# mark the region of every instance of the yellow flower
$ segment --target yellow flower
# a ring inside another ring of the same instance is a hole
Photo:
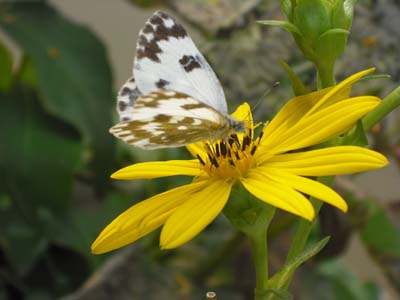
[[[340,146],[311,150],[298,150],[319,144],[352,128],[359,119],[378,105],[381,100],[372,96],[349,97],[351,86],[363,76],[374,70],[370,69],[354,75],[333,87],[291,99],[263,129],[255,139],[250,108],[247,103],[241,105],[233,115],[234,118],[249,121],[248,132],[231,136],[228,141],[223,141],[213,144],[206,142],[194,144],[187,147],[195,159],[138,163],[122,169],[113,174],[111,178],[128,180],[137,179],[148,179],[169,176],[183,175],[195,177],[192,183],[167,191],[135,204],[112,221],[101,233],[92,246],[92,252],[98,254],[119,248],[135,241],[163,225],[160,238],[161,248],[172,248],[177,247],[190,240],[201,231],[221,212],[228,200],[233,186],[239,184],[259,199],[271,205],[312,221],[315,213],[312,206],[304,194],[315,197],[340,209],[345,212],[348,206],[341,196],[328,187],[304,176],[324,176],[355,173],[379,168],[387,164],[386,157],[376,152],[357,146]]]

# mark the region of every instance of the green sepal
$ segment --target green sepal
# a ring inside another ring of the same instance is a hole
[[[285,61],[281,60],[280,63],[281,67],[287,72],[290,82],[291,80],[292,89],[294,93],[295,96],[299,96],[304,95],[310,92],[306,87],[302,81],[292,69]]]
[[[292,1],[294,0],[281,0],[281,8],[287,19],[291,20],[293,15],[293,5]]]
[[[306,43],[311,45],[315,44],[315,43],[321,34],[326,31],[330,29],[330,17],[328,7],[325,6],[325,2],[320,0],[302,0],[297,2],[296,6],[294,8],[293,20],[288,20],[293,23],[299,28],[303,35],[306,39]]]
[[[284,265],[282,269],[271,278],[268,281],[268,286],[270,289],[279,290],[284,289],[288,282],[292,277],[293,274],[298,267],[305,262],[310,259],[321,251],[329,241],[330,237],[328,236],[311,246],[300,254],[292,259]]]
[[[354,8],[356,0],[339,0],[341,1],[336,1],[335,5],[331,8],[332,16],[332,26],[335,27],[345,28],[349,29],[351,26],[354,12]]]
[[[341,142],[342,145],[353,145],[363,147],[368,145],[368,140],[361,120],[359,120],[354,128],[345,136],[343,138]]]
[[[328,30],[319,36],[319,39],[325,38],[326,36],[340,34],[349,35],[350,32],[347,30],[340,28],[333,28]]]
[[[266,25],[278,27],[282,28],[292,33],[295,33],[301,36],[301,32],[300,31],[295,25],[291,23],[286,21],[272,20],[264,20],[260,21],[257,21],[257,23],[264,25]]]
[[[344,29],[338,28],[334,28],[326,31],[319,36],[317,41],[315,45],[315,54],[321,62],[326,60],[333,61],[341,55],[344,51],[349,33],[349,31]]]
[[[264,230],[269,224],[275,212],[275,208],[259,200],[250,194],[241,186],[235,185],[232,191],[231,196],[223,211],[224,215],[226,216],[235,228],[247,235],[250,236],[254,234],[259,230]]]

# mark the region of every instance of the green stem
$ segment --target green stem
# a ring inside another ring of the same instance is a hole
[[[317,69],[317,80],[318,90],[323,89],[332,86],[334,86],[336,83],[334,76],[334,60],[333,63],[329,63],[319,64],[316,65]]]
[[[249,195],[247,191],[242,186],[236,186],[233,190],[230,199],[224,209],[224,214],[237,229],[245,234],[249,239],[251,244],[256,277],[255,300],[267,300],[268,294],[268,260],[267,237],[267,233],[268,227],[275,213],[275,207],[269,205]]]
[[[293,258],[297,257],[301,253],[302,253],[305,247],[307,241],[311,232],[312,227],[316,221],[315,218],[313,222],[306,221],[308,220],[300,219],[293,240],[286,259],[286,263],[290,262]],[[315,215],[318,215],[319,211],[322,206],[323,202],[312,197],[309,199],[313,206],[315,211]],[[321,177],[317,180],[325,185],[330,186],[333,182],[335,176],[331,176],[327,177]],[[288,286],[290,282],[288,279]]]
[[[253,254],[254,267],[255,266],[256,277],[255,300],[264,300],[268,298],[266,293],[268,280],[268,260],[267,237],[267,226],[258,229],[254,232],[248,235],[250,240]]]
[[[365,131],[367,131],[372,127],[383,119],[383,118],[397,107],[400,106],[400,87],[399,87],[394,90],[386,97],[383,100],[376,108],[365,116],[362,121]]]

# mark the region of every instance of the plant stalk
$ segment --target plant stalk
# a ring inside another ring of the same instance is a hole
[[[263,228],[259,228],[253,233],[248,235],[251,245],[253,254],[253,258],[256,276],[255,300],[266,300],[268,295],[267,294],[268,272],[268,260],[267,237],[267,225]]]

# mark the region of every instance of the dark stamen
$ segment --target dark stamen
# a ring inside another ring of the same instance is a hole
[[[229,145],[231,148],[234,143],[236,141],[231,137],[229,137],[228,140]]]
[[[213,150],[210,144],[208,143],[205,144],[207,149],[208,153],[212,153],[213,155]]]
[[[217,169],[219,166],[219,165],[216,159],[209,153],[208,152],[208,157],[212,165],[214,165]]]
[[[231,159],[228,160],[230,165],[234,167],[235,165],[233,160]]]
[[[245,143],[245,139],[243,139],[242,147],[241,151],[244,152],[247,147],[247,144]]]
[[[231,159],[232,157],[232,156],[230,148],[228,148],[228,155]]]
[[[261,140],[264,134],[264,133],[265,132],[261,131],[258,138],[258,142],[259,144]]]
[[[240,147],[240,143],[237,135],[236,134],[232,134],[231,136],[234,140],[238,148]]]
[[[216,144],[215,147],[216,152],[216,156],[219,157],[220,155],[220,149],[219,144]]]
[[[247,147],[248,146],[251,144],[251,137],[249,136],[244,136],[243,141],[242,147],[242,151],[244,151]]]
[[[222,156],[225,157],[226,157],[227,151],[227,150],[226,146],[224,142],[221,142],[220,144],[220,148]]]
[[[251,150],[251,152],[250,150],[251,155],[255,155],[254,154],[256,151],[257,147],[258,146],[254,145]]]
[[[234,153],[237,160],[240,160],[240,157],[237,151],[234,152]]]
[[[205,166],[205,163],[199,154],[196,155],[196,156],[202,165]]]

